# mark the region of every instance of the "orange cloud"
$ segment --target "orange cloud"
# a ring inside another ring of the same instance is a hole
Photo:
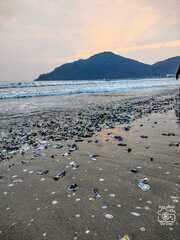
[[[173,40],[175,41],[161,42],[149,44],[146,44],[138,46],[133,46],[122,48],[118,48],[113,50],[120,52],[118,51],[127,52],[141,50],[148,49],[152,49],[167,48],[171,48],[180,47],[180,40]]]

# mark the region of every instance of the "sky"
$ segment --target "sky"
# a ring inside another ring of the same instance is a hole
[[[20,82],[31,81],[41,74],[52,70],[56,67],[64,63],[73,61],[82,58],[86,58],[99,52],[109,51],[150,64],[171,57],[180,55],[180,0],[76,0],[0,0],[0,82]]]

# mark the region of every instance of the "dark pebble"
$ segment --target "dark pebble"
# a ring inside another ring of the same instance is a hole
[[[56,182],[58,180],[66,175],[66,171],[61,171],[57,173],[53,178]]]
[[[74,192],[77,190],[78,186],[75,182],[74,184],[72,184],[68,186],[68,190]]]

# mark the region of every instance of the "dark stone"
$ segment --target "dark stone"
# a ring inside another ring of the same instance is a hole
[[[149,137],[145,135],[141,135],[140,137],[144,139],[147,139]]]
[[[127,144],[125,143],[119,143],[116,145],[121,146],[127,146]]]
[[[77,190],[78,186],[75,182],[74,184],[72,184],[68,186],[68,190],[74,192]]]
[[[61,171],[57,173],[53,178],[56,182],[58,180],[66,175],[66,171]]]

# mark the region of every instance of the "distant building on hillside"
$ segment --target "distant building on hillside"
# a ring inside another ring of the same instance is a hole
[[[175,77],[175,74],[166,74],[167,79],[168,78]]]

